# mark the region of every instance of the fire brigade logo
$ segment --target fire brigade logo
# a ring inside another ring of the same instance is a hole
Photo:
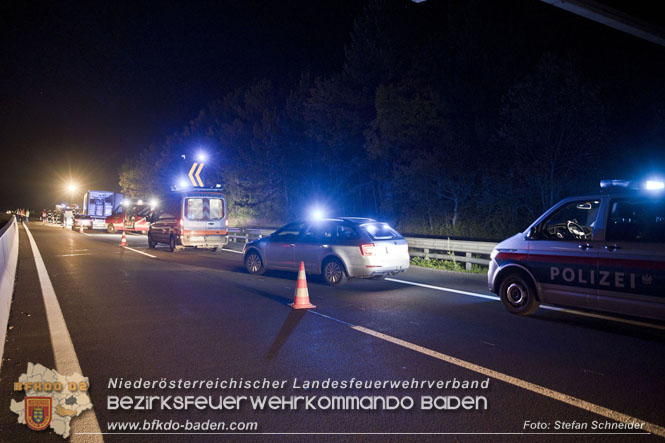
[[[643,285],[651,285],[653,282],[653,277],[649,274],[644,274],[643,276],[642,274],[641,280]]]
[[[51,423],[52,399],[51,397],[25,397],[25,418],[27,426],[31,429],[37,431],[41,431],[48,428],[49,424]]]
[[[24,400],[18,401],[12,399],[9,406],[11,411],[17,415],[17,423],[27,425],[31,430],[38,431],[50,429],[56,434],[65,438],[69,437],[71,429],[71,421],[93,407],[89,394],[89,379],[77,373],[65,376],[40,364],[28,363],[26,372],[21,375],[18,381],[14,382],[14,392],[25,392]],[[4,441],[1,435],[0,433],[0,441]]]

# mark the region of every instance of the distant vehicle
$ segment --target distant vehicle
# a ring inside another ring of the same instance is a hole
[[[82,214],[76,214],[73,219],[72,230],[79,230],[82,224],[84,229],[93,229],[93,220],[90,216]]]
[[[209,248],[215,251],[228,243],[227,226],[228,226],[226,200],[223,193],[211,189],[209,190],[194,190],[174,192],[173,196],[156,207],[149,221],[148,240],[149,245],[152,249],[159,243],[168,244],[171,251],[185,247]]]
[[[410,264],[407,241],[396,231],[387,224],[366,218],[341,217],[311,221],[300,221],[287,224],[269,236],[249,243],[244,248],[244,264],[249,274],[261,274],[269,269],[297,271],[302,260],[307,272],[313,274],[322,274],[326,282],[332,286],[344,283],[347,278],[366,278],[381,279],[389,275],[395,275],[408,269]]]
[[[84,194],[83,205],[83,214],[90,216],[93,221],[93,227],[96,229],[104,229],[108,226],[105,222],[106,218],[112,215],[121,204],[123,200],[122,194],[111,192],[113,191],[103,191],[89,190]]]
[[[665,320],[665,203],[665,193],[658,183],[652,184],[645,189],[628,189],[635,186],[632,182],[616,181],[602,181],[609,193],[566,198],[547,211],[525,230],[498,244],[493,250],[488,275],[489,289],[499,295],[504,305],[510,312],[520,315],[531,315],[543,303],[599,310],[622,314]]]
[[[70,209],[65,209],[63,213],[63,222],[66,227],[71,227],[73,224],[74,215],[74,211]]]

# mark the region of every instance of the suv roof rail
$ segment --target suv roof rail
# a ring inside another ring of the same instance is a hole
[[[339,217],[339,219],[347,221],[359,223],[362,222],[375,222],[376,220],[372,218],[362,217]]]

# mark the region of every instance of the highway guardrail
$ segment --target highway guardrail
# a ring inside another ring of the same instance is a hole
[[[11,220],[4,225],[0,230],[0,367],[1,367],[11,304],[14,288],[18,256],[18,227],[15,216],[12,216]]]
[[[489,266],[491,251],[497,243],[475,241],[429,238],[411,237],[407,236],[406,239],[409,246],[409,252],[411,256],[432,259],[450,260],[465,263],[466,270],[471,270],[473,264]],[[268,236],[276,229],[254,228],[229,228],[229,241],[237,243],[247,243],[253,240]]]

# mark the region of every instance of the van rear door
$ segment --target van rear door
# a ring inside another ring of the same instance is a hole
[[[207,236],[222,235],[226,235],[226,228],[225,224],[226,216],[225,198],[221,195],[205,195],[193,195],[185,197],[183,208],[184,216],[184,234],[190,236],[191,241],[201,241]]]

